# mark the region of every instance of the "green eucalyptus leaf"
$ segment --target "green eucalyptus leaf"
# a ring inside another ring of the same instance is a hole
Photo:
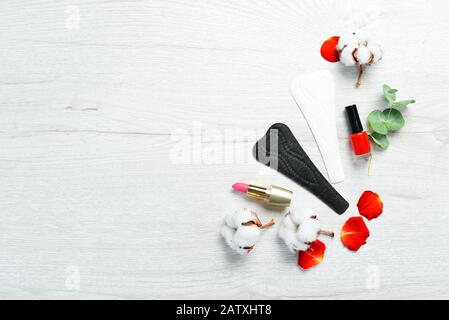
[[[401,110],[405,109],[408,105],[417,102],[414,100],[403,100],[395,102],[391,105],[391,107],[396,109]]]
[[[403,127],[405,122],[401,112],[399,110],[392,108],[387,108],[389,109],[385,109],[382,113],[385,115],[384,124],[389,131],[397,131]],[[382,132],[375,131],[382,134]]]
[[[396,94],[397,90],[392,88],[389,86],[385,84],[383,86],[383,93],[385,98],[388,102],[390,105],[394,103],[396,99]]]
[[[383,149],[384,149],[388,148],[389,144],[389,142],[387,136],[383,134],[380,134],[375,132],[371,134],[370,133],[370,137],[373,142],[378,146]]]
[[[368,122],[371,129],[377,133],[382,134],[386,134],[388,133],[388,129],[385,123],[386,117],[385,119],[385,115],[382,111],[378,110],[374,110],[369,114],[368,118]]]

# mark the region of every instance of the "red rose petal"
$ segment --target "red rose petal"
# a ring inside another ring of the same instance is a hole
[[[382,213],[383,209],[383,202],[378,194],[371,191],[365,191],[361,196],[357,204],[358,209],[360,214],[365,217],[369,220],[376,218]]]
[[[339,36],[333,36],[328,39],[322,44],[320,52],[322,57],[326,60],[330,62],[338,62],[339,60],[339,53],[337,49],[337,45],[339,40]]]
[[[350,217],[346,222],[343,227],[341,231],[341,239],[344,245],[350,250],[357,251],[360,247],[366,243],[366,239],[370,236],[369,231],[362,217]]]
[[[319,240],[315,240],[311,245],[307,251],[299,251],[298,254],[298,265],[303,269],[308,269],[322,262],[323,258],[324,258],[324,254],[326,247],[324,243]]]

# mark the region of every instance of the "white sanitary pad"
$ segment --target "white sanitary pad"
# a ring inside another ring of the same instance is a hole
[[[335,117],[335,87],[333,78],[329,71],[325,70],[322,70],[311,73],[297,76],[292,80],[290,91],[297,104],[301,110],[310,128],[318,146],[331,183],[337,183],[344,180],[344,174],[339,151]]]

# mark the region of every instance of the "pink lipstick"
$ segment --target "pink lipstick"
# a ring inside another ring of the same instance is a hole
[[[248,197],[256,199],[265,201],[269,205],[277,206],[286,207],[290,205],[292,196],[292,192],[288,190],[278,186],[272,185],[265,187],[250,184],[240,183],[240,182],[232,185],[232,188],[238,192],[245,193]]]

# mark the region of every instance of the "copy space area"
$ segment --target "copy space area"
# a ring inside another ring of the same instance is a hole
[[[240,299],[449,298],[449,201],[449,103],[449,2],[444,0],[422,1],[339,1],[154,0],[148,1],[18,0],[1,2],[0,9],[0,297],[41,299],[110,298]],[[340,217],[298,184],[253,160],[251,146],[277,121],[287,124],[317,167],[325,174],[322,159],[311,132],[289,92],[290,82],[295,75],[321,69],[329,70],[336,81],[336,120],[345,180],[334,187],[351,203],[349,209]],[[266,230],[250,255],[242,257],[232,252],[218,234],[225,212],[248,207],[258,212],[262,220],[281,219],[281,214],[230,190],[234,182],[273,184],[293,190],[295,204],[315,209],[323,225],[337,232],[335,239],[323,238],[327,248],[323,263],[305,272],[298,268],[295,257],[278,237],[276,225]],[[384,82],[398,89],[401,98],[417,100],[404,111],[405,127],[390,137],[390,147],[384,151],[375,150],[369,176],[367,163],[354,164],[344,106],[356,103],[364,126],[370,110],[386,107],[381,95]],[[346,20],[367,9],[380,12],[376,35],[384,50],[382,62],[367,69],[360,88],[353,87],[358,70],[324,61],[319,52],[322,41],[343,31]],[[366,244],[356,253],[347,250],[340,241],[339,232],[347,218],[358,215],[356,203],[363,190],[375,190],[384,200],[384,212],[379,218],[367,222],[371,234]]]

